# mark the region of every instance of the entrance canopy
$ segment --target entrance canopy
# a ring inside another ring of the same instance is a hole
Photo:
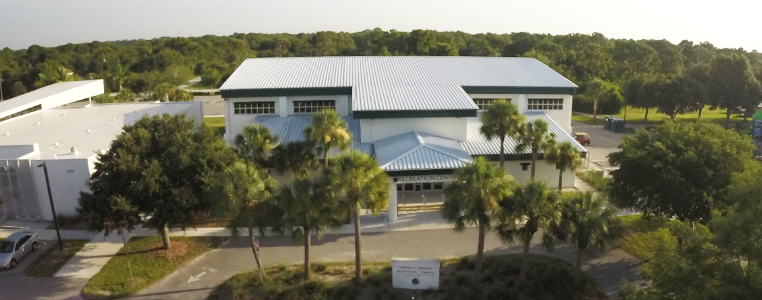
[[[445,170],[452,170],[473,162],[472,156],[462,148],[459,142],[444,138],[418,132],[411,132],[399,135],[380,140],[374,143],[376,157],[382,169],[388,172],[402,171]]]

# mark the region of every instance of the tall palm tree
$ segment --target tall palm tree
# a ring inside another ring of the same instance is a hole
[[[581,255],[582,251],[602,250],[616,242],[623,235],[623,227],[617,215],[616,208],[610,205],[605,195],[588,191],[570,199],[564,204],[561,221],[555,228],[550,231],[557,239],[574,244],[576,248],[576,254],[575,265],[578,271],[575,275],[575,280],[579,282],[581,271]]]
[[[492,228],[500,210],[499,201],[505,197],[510,195],[514,184],[513,178],[505,173],[504,169],[496,167],[482,157],[477,157],[472,164],[456,169],[453,175],[453,181],[444,188],[445,201],[442,208],[442,214],[445,219],[454,224],[454,230],[461,231],[469,224],[478,225],[479,233],[476,260],[475,277],[479,277],[482,269],[485,233]]]
[[[122,90],[122,86],[124,81],[124,78],[129,68],[122,65],[120,64],[122,63],[117,63],[117,64],[108,69],[108,75],[111,79],[113,83],[117,85],[118,89],[117,92],[120,92]]]
[[[268,128],[259,124],[250,124],[245,126],[240,134],[235,137],[234,143],[240,157],[247,161],[255,163],[261,166],[265,166],[272,152],[279,144],[279,137],[272,134]]]
[[[530,181],[523,187],[515,188],[513,195],[505,198],[499,203],[502,210],[499,223],[496,227],[498,234],[504,242],[520,242],[524,245],[520,274],[520,280],[522,285],[526,284],[527,273],[529,265],[529,253],[531,240],[536,232],[540,229],[548,229],[559,222],[561,213],[560,191],[549,190],[544,182]],[[553,245],[553,236],[547,234],[543,236],[543,244],[550,249]]]
[[[314,147],[309,141],[304,141],[300,142],[294,142],[278,146],[273,152],[270,160],[272,164],[279,173],[292,172],[296,178],[304,178],[308,177],[310,172],[319,168],[320,164],[314,150],[313,152]]]
[[[549,127],[547,123],[541,119],[537,119],[532,122],[527,123],[522,127],[517,146],[515,148],[515,152],[523,152],[527,150],[531,150],[531,172],[530,179],[534,181],[536,170],[536,162],[539,156],[539,153],[548,149],[555,144],[555,134],[549,131]]]
[[[362,272],[361,261],[361,238],[359,214],[361,207],[367,207],[375,216],[382,209],[388,205],[390,191],[387,174],[381,169],[377,161],[369,156],[364,154],[357,150],[353,150],[335,158],[334,163],[330,168],[326,169],[327,177],[333,190],[346,199],[346,204],[351,212],[354,223],[355,236],[356,272],[356,280],[360,280]]]
[[[568,141],[560,144],[556,144],[545,151],[544,155],[547,162],[554,164],[559,171],[558,188],[560,191],[563,186],[563,174],[568,170],[573,170],[581,166],[582,162],[581,153]]]
[[[505,139],[509,137],[512,138],[517,138],[519,134],[522,125],[526,119],[525,115],[520,114],[517,106],[504,99],[496,99],[493,103],[481,116],[482,125],[480,129],[481,133],[490,141],[495,138],[499,138],[500,142],[500,167],[504,167]]]
[[[335,110],[329,109],[325,109],[314,115],[311,125],[304,129],[305,140],[312,142],[317,148],[318,152],[322,154],[325,167],[328,167],[328,159],[331,151],[335,148],[341,150],[345,150],[349,148],[352,142],[352,138],[351,134],[348,130],[346,124]]]
[[[225,214],[232,213],[236,214],[228,226],[229,229],[233,235],[239,235],[239,228],[247,228],[250,242],[260,274],[261,279],[264,280],[264,273],[259,255],[255,245],[254,232],[253,228],[263,228],[263,220],[269,213],[265,210],[266,206],[266,201],[273,195],[275,183],[266,171],[249,162],[239,161],[228,167],[221,183],[225,193],[224,201],[220,201],[220,206],[221,212]]]
[[[310,235],[315,234],[318,239],[322,238],[325,229],[341,227],[346,210],[340,208],[332,194],[329,185],[320,178],[313,180],[305,178],[293,180],[289,185],[283,186],[275,198],[276,205],[280,213],[278,225],[276,231],[290,235],[294,243],[302,242],[304,246],[304,260],[305,280],[310,280],[310,248],[311,242]]]

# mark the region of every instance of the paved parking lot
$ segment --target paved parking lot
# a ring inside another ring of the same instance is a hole
[[[587,146],[590,163],[590,167],[597,163],[599,167],[608,168],[607,158],[608,154],[618,151],[618,147],[623,137],[628,134],[616,133],[608,130],[604,130],[602,125],[590,125],[580,122],[572,121],[572,128],[573,132],[585,132],[589,134],[591,139],[591,144]]]
[[[68,300],[81,299],[80,292],[87,283],[89,279],[78,279],[55,277],[29,277],[24,274],[24,270],[43,253],[45,253],[54,242],[52,241],[42,241],[40,248],[36,251],[29,254],[20,261],[16,268],[9,270],[0,270],[0,299],[19,300],[35,299],[44,300],[54,300],[66,299]]]

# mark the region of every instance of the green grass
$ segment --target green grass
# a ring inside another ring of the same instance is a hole
[[[579,300],[608,299],[589,278],[583,275],[581,284],[574,284],[574,274],[576,270],[566,262],[554,258],[535,255],[531,256],[527,288],[522,296],[517,285],[521,259],[519,254],[506,255],[485,257],[484,271],[479,281],[475,280],[473,275],[474,263],[471,257],[457,259],[443,260],[440,272],[440,289],[435,291],[422,291],[420,297],[415,298],[431,300],[461,299],[581,299]],[[256,269],[235,275],[217,287],[210,295],[210,300],[227,299],[239,299],[243,300],[266,299],[367,299],[375,300],[400,299],[408,300],[417,294],[412,291],[393,288],[390,263],[370,263],[363,263],[363,279],[358,283],[353,282],[354,270],[354,263],[320,263],[312,264],[313,275],[310,281],[303,281],[303,265],[270,267],[266,269],[267,277],[264,282],[260,281]]]
[[[90,241],[88,240],[63,240],[64,250],[59,250],[58,243],[52,244],[48,250],[37,258],[25,271],[26,275],[30,276],[47,277],[52,276],[67,262]]]
[[[677,244],[677,239],[669,230],[669,226],[671,222],[678,222],[659,218],[644,218],[639,214],[619,217],[625,227],[627,232],[625,237],[619,242],[619,246],[628,253],[644,261],[648,261],[654,254],[658,246],[660,241],[664,241],[669,249],[674,249]]]
[[[206,85],[208,86],[205,86],[200,84],[200,83],[201,82],[185,86],[184,89],[189,90],[200,90],[217,89],[214,87]]]
[[[225,117],[204,117],[204,124],[215,131],[215,133],[221,137],[224,135],[225,131]]]
[[[644,122],[645,113],[645,109],[628,107],[627,112],[626,122],[634,124],[658,124],[670,119],[666,114],[658,113],[656,108],[649,109],[648,118],[648,122]],[[710,106],[706,106],[702,111],[701,120],[707,120],[721,123],[725,121],[726,115],[725,111],[720,109],[710,110]],[[607,115],[598,115],[597,120],[593,121],[591,117],[583,115],[575,115],[577,114],[571,116],[573,120],[589,124],[599,125],[603,125],[603,118]],[[687,114],[675,116],[675,121],[698,120],[698,112],[694,112]],[[731,122],[744,120],[742,116],[735,114],[731,115]],[[620,113],[612,116],[624,119],[624,109]]]
[[[590,185],[594,189],[599,192],[606,192],[608,183],[611,181],[611,177],[604,177],[603,172],[589,171],[585,171],[583,172],[577,172],[577,176],[582,180]]]
[[[102,270],[93,277],[84,288],[83,293],[90,299],[112,298],[118,298],[131,295],[152,284],[171,273],[190,260],[202,254],[219,247],[225,239],[221,237],[171,237],[171,246],[169,250],[162,250],[161,237],[153,236],[149,237],[137,237],[130,240],[127,244],[129,249],[131,266],[135,279],[131,281],[126,259],[123,249],[104,266]]]

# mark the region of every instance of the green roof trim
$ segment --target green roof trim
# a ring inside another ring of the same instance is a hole
[[[352,95],[352,87],[322,87],[320,88],[288,88],[266,89],[247,89],[225,90],[221,90],[221,96],[226,99],[229,98],[258,97],[289,96],[311,96],[334,95]]]
[[[553,94],[574,95],[576,92],[576,88],[570,87],[521,87],[499,86],[462,86],[464,91],[469,94]]]
[[[477,110],[403,110],[397,111],[353,111],[353,117],[356,119],[372,119],[395,118],[433,118],[456,117],[477,117]]]

